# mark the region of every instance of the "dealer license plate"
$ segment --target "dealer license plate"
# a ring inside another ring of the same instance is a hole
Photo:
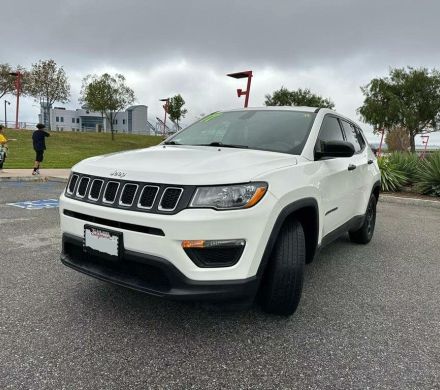
[[[120,257],[122,246],[122,233],[108,230],[88,225],[84,226],[84,251],[89,252],[99,255],[109,256],[113,258],[117,258]]]

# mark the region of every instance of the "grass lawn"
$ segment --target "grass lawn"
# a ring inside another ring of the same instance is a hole
[[[163,139],[159,136],[134,135],[126,134],[115,134],[115,140],[111,141],[111,133],[58,132],[52,130],[50,138],[46,138],[46,145],[47,149],[44,156],[43,168],[70,168],[79,161],[89,157],[109,153],[120,151],[143,148],[158,144]],[[33,166],[35,155],[32,144],[32,131],[26,130],[13,130],[7,129],[5,132],[7,139],[15,138],[18,140],[8,142],[9,150],[9,155],[5,163],[4,168],[30,168]]]

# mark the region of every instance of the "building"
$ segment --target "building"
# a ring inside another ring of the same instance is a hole
[[[68,110],[63,107],[48,108],[46,103],[41,103],[41,110],[39,116],[39,121],[44,124],[52,130],[58,131],[105,132],[110,131],[111,127],[107,119],[102,117],[101,113],[90,111],[85,107],[74,110]],[[147,134],[154,134],[155,126],[148,121],[148,107],[144,105],[136,105],[128,108],[125,111],[117,113],[113,121],[113,129],[118,132],[126,133]]]

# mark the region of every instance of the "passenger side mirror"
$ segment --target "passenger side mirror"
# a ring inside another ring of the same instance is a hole
[[[318,160],[324,157],[350,157],[354,155],[355,149],[352,143],[345,141],[319,141],[315,153],[315,159]]]

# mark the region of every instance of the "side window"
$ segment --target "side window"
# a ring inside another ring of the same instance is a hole
[[[357,132],[354,126],[351,124],[343,120],[341,120],[347,140],[348,142],[352,143],[355,149],[355,153],[359,152],[362,148],[359,142]]]
[[[319,141],[342,141],[344,140],[339,122],[337,118],[330,116],[326,116],[323,121],[321,127],[320,132],[318,137]]]
[[[366,143],[364,136],[361,129],[358,127],[356,127],[356,132],[358,141],[362,150],[365,147]]]

